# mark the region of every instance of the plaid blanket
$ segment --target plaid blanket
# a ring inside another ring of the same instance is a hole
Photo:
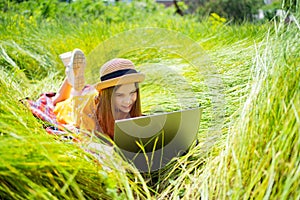
[[[104,162],[101,160],[105,159],[108,154],[112,156],[113,150],[112,143],[104,138],[101,139],[107,144],[93,142],[89,139],[89,143],[85,143],[84,137],[87,137],[86,133],[82,133],[80,137],[80,130],[75,127],[68,124],[64,124],[60,123],[56,120],[56,116],[54,112],[54,106],[52,101],[52,97],[54,97],[56,93],[42,93],[39,98],[35,101],[28,99],[22,101],[30,110],[34,116],[41,120],[45,122],[44,126],[47,132],[51,134],[59,136],[59,139],[65,141],[69,143],[78,143],[83,150],[90,154],[94,157],[93,161],[99,164],[107,171],[112,171],[109,167],[105,166]],[[107,152],[107,154],[103,154],[103,151]]]
[[[77,138],[79,137],[74,137],[74,134],[78,136],[79,131],[76,127],[65,124],[61,124],[56,120],[56,116],[54,112],[54,106],[52,101],[52,97],[54,97],[56,93],[51,92],[49,93],[45,93],[41,94],[39,98],[35,101],[34,100],[26,99],[27,104],[26,104],[34,116],[43,121],[46,122],[44,126],[46,130],[49,134],[60,135],[62,139],[70,140],[76,142],[81,141]]]

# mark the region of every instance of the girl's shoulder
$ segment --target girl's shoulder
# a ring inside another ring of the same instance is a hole
[[[84,95],[90,96],[94,96],[92,95],[96,96],[98,93],[99,92],[95,89],[96,88],[91,85],[86,85],[83,89],[81,93],[82,96],[86,96]]]
[[[68,99],[69,101],[68,105],[69,104],[75,104],[77,109],[81,112],[82,110],[89,109],[94,109],[95,105],[95,99],[98,94],[98,92],[94,87],[90,86],[85,86],[81,92],[80,95],[72,96]]]

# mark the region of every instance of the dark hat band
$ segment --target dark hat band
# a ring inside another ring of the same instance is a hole
[[[105,75],[101,77],[100,78],[101,81],[104,81],[115,78],[128,74],[138,73],[137,72],[137,71],[133,69],[122,69],[124,70],[119,70]]]

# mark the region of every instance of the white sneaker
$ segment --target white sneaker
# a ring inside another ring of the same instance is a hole
[[[83,52],[79,49],[74,49],[72,52],[72,53],[69,64],[66,67],[66,71],[67,79],[70,85],[72,85],[73,89],[77,91],[81,91],[85,85],[84,72],[86,64],[85,56]]]
[[[68,51],[70,52],[66,52],[59,55],[59,57],[63,63],[65,67],[67,67],[69,63],[72,56],[72,51]]]

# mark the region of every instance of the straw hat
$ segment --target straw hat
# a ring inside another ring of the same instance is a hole
[[[134,65],[130,60],[121,58],[116,58],[107,62],[101,67],[100,72],[100,82],[94,85],[97,90],[99,91],[103,89],[118,85],[125,84],[133,83],[137,82],[141,82],[145,79],[145,75],[141,73],[137,72]]]

